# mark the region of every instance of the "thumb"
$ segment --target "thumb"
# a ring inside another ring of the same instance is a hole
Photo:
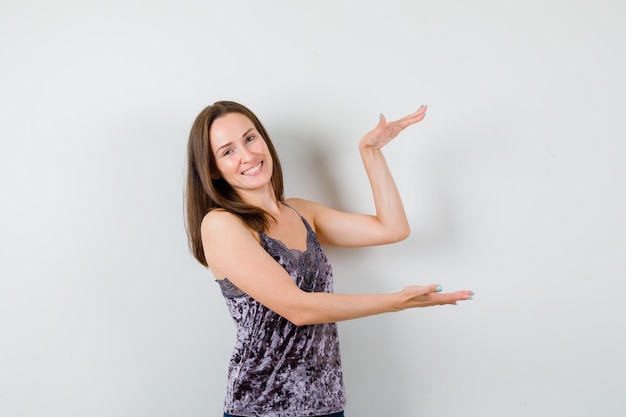
[[[442,287],[438,284],[434,284],[430,285],[416,285],[405,287],[404,290],[411,294],[420,296],[435,293],[442,292]]]
[[[380,112],[379,121],[379,122],[376,127],[378,128],[381,127],[385,126],[387,122],[385,116],[381,113]]]
[[[432,293],[437,292],[441,292],[443,289],[441,285],[437,284],[432,284],[430,287],[430,291],[428,291]]]

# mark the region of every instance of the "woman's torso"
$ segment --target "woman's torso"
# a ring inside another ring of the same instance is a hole
[[[344,408],[345,398],[336,324],[332,323],[298,327],[254,300],[226,279],[218,281],[230,312],[237,327],[237,339],[229,365],[225,412],[235,415],[288,417],[324,415],[340,411]],[[333,292],[332,269],[314,231],[306,220],[297,216],[304,233],[299,236],[306,236],[306,247],[295,249],[286,246],[282,240],[259,233],[260,244],[290,275],[298,287],[307,292]]]

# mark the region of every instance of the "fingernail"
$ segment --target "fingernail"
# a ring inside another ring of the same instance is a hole
[[[470,297],[475,295],[475,294],[473,291],[470,295]]]
[[[381,112],[379,115],[379,120],[382,120],[383,115]]]
[[[437,292],[441,292],[442,291],[442,287],[438,285],[435,287],[435,291]]]
[[[470,296],[470,297],[465,300],[473,300],[473,297]]]

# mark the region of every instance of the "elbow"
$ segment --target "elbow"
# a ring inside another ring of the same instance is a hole
[[[312,324],[315,324],[307,322],[304,317],[300,316],[294,316],[290,318],[286,318],[287,320],[297,327],[300,327]]]
[[[320,314],[319,312],[314,309],[307,309],[302,306],[298,306],[298,307],[292,310],[283,317],[289,321],[293,324],[298,327],[304,326],[324,323],[329,321],[324,319],[324,314]],[[308,294],[314,294],[313,292]]]
[[[396,243],[404,240],[408,238],[409,237],[411,232],[409,224],[405,224],[401,226],[394,229],[393,233],[389,234],[388,242],[386,243]]]
[[[401,241],[406,239],[410,236],[411,232],[410,226],[407,224],[403,227],[399,234],[398,239],[398,241]]]
[[[298,327],[309,325],[318,324],[326,322],[323,312],[321,314],[319,303],[316,302],[318,293],[301,292],[302,297],[297,297],[297,301],[294,297],[293,303],[282,312],[281,316],[293,324]]]
[[[398,216],[384,221],[379,218],[380,229],[379,244],[383,245],[395,243],[405,240],[409,237],[411,232],[408,220],[405,216]]]
[[[290,322],[297,327],[300,327],[313,324],[316,324],[315,321],[311,320],[304,314],[296,312],[292,312],[292,313],[282,315],[282,317],[289,321]]]

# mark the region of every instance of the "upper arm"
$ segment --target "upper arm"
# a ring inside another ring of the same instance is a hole
[[[302,304],[300,298],[305,294],[294,282],[284,268],[269,255],[262,247],[253,234],[238,217],[225,211],[215,210],[208,213],[202,221],[201,232],[205,255],[209,266],[221,278],[226,277],[240,289],[253,298],[273,311],[293,322],[297,321],[298,310]]]
[[[397,242],[408,237],[409,230],[405,228],[391,228],[381,223],[377,217],[373,215],[343,212],[314,202],[302,199],[289,199],[288,203],[297,210],[313,225],[320,243],[327,245],[343,247],[355,247],[381,245]]]

